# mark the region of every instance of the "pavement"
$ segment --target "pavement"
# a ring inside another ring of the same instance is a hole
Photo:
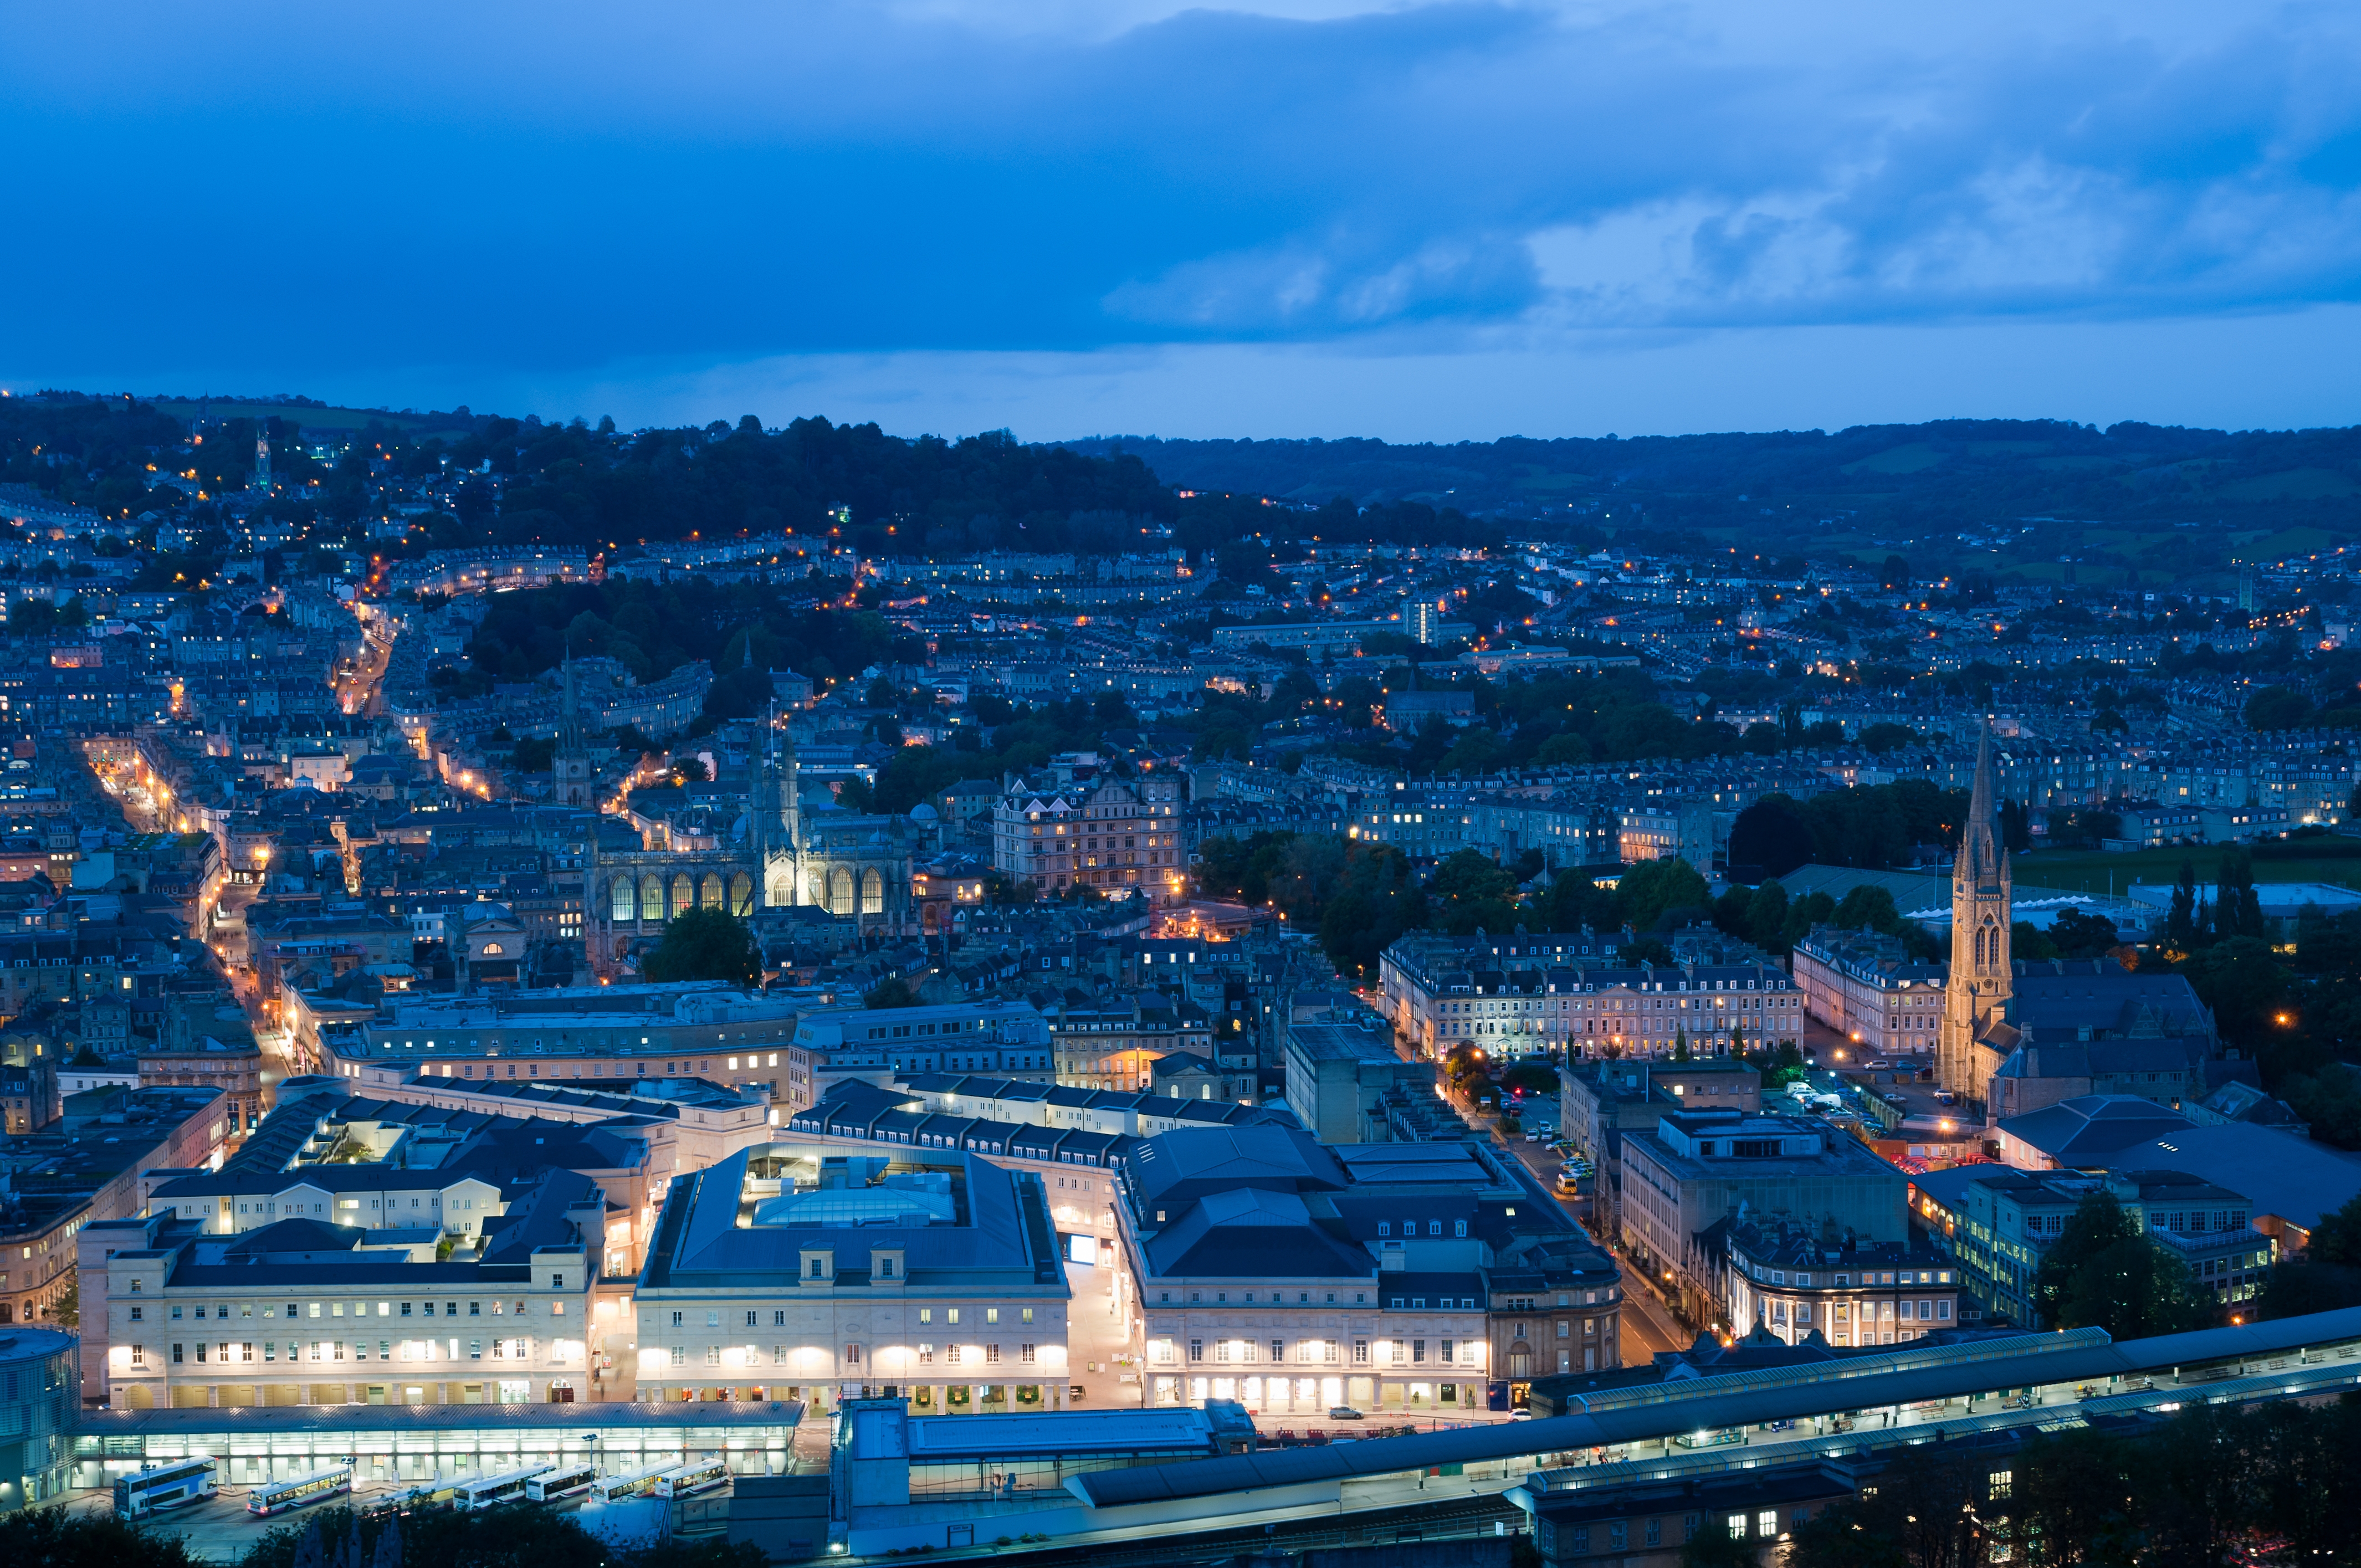
[[[1092,1266],[1068,1261],[1064,1266],[1071,1296],[1068,1311],[1068,1358],[1069,1408],[1080,1409],[1137,1409],[1146,1403],[1136,1356],[1138,1351],[1128,1319],[1115,1293],[1119,1269],[1110,1266]],[[1071,1391],[1075,1385],[1084,1391],[1078,1398]]]

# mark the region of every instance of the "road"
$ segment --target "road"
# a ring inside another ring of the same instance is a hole
[[[390,658],[391,640],[364,635],[358,657],[348,666],[339,665],[330,681],[343,712],[353,715],[373,715],[382,712],[379,685]]]
[[[1587,1216],[1592,1201],[1587,1194],[1578,1199],[1557,1199],[1591,1238],[1615,1257],[1623,1273],[1623,1310],[1618,1329],[1623,1365],[1646,1365],[1659,1353],[1687,1348],[1694,1337],[1682,1332],[1662,1303],[1656,1299],[1609,1236],[1601,1236]],[[1552,1191],[1563,1162],[1542,1143],[1528,1143],[1521,1137],[1505,1138],[1492,1126],[1492,1135],[1511,1156],[1524,1164]]]

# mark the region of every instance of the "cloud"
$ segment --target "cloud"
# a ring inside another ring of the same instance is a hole
[[[870,361],[1069,365],[1224,345],[1300,345],[1326,363],[1533,353],[1583,333],[1745,334],[1842,326],[2259,319],[2361,295],[2361,23],[2343,8],[2006,1],[1941,13],[1871,4],[1410,3],[1285,0],[1243,5],[704,0],[660,8],[589,0],[563,13],[426,3],[389,21],[286,0],[199,8],[125,0],[104,13],[66,6],[13,16],[0,88],[22,242],[0,258],[0,286],[25,306],[0,342],[0,376],[200,367],[213,386],[319,386],[323,378],[590,388],[627,367]]]

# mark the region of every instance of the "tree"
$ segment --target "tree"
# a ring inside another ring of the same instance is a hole
[[[1437,764],[1439,771],[1470,776],[1488,773],[1499,766],[1508,753],[1508,748],[1491,729],[1472,726],[1463,732]]]
[[[2193,862],[2183,860],[2168,915],[2166,937],[2169,946],[2177,952],[2187,953],[2197,945],[2195,876]]]
[[[1916,732],[1907,726],[1889,720],[1864,727],[1859,737],[1859,742],[1863,749],[1874,754],[1882,755],[1915,743],[1918,738]]]
[[[1760,1568],[1760,1551],[1748,1540],[1730,1535],[1719,1518],[1709,1515],[1698,1530],[1681,1546],[1678,1556],[1680,1568]]]
[[[922,1005],[922,1000],[913,987],[900,975],[888,976],[863,996],[864,1006],[870,1009],[895,1009]]]
[[[653,983],[719,979],[751,987],[760,981],[763,955],[750,927],[743,921],[719,908],[696,908],[673,917],[659,945],[642,960],[642,975]]]
[[[2312,715],[2314,704],[2303,693],[2284,685],[2271,685],[2257,691],[2246,701],[2244,718],[2251,729],[2261,731],[2280,730],[2301,727]]]
[[[2261,1292],[2252,1305],[2251,1318],[2257,1321],[2302,1316],[2361,1306],[2361,1268],[2299,1257],[2284,1259],[2270,1267]]]
[[[1890,891],[1883,885],[1864,883],[1852,887],[1838,904],[1830,924],[1850,930],[1870,930],[1888,934],[1898,932],[1904,922]]]
[[[0,1518],[0,1560],[16,1568],[200,1568],[182,1538],[172,1534],[142,1531],[113,1513],[69,1513],[60,1508],[22,1508]]]
[[[1988,1560],[1987,1527],[1979,1512],[1990,1496],[1989,1466],[1982,1450],[1937,1442],[1893,1448],[1874,1485],[1854,1498],[1828,1507],[1794,1532],[1789,1568],[1982,1568]]]
[[[2254,881],[2252,854],[2242,847],[2234,845],[2224,850],[2217,870],[2217,891],[2214,905],[2214,927],[2217,938],[2235,937],[2268,941],[2268,934]]]
[[[1642,861],[1625,872],[1618,886],[1618,900],[1622,919],[1636,931],[1647,930],[1670,911],[1684,908],[1700,908],[1709,905],[1709,889],[1705,880],[1684,858]]]
[[[2266,942],[2239,935],[2217,942],[2184,959],[2178,967],[2215,1017],[2218,1029],[2226,1039],[2253,1051],[2280,1027],[2278,1021],[2288,1000],[2290,976]]]
[[[2017,960],[2037,962],[2051,961],[2059,956],[2059,948],[2045,930],[2029,921],[2018,920],[2011,924],[2011,956]]]
[[[1462,849],[1446,859],[1434,872],[1427,889],[1431,916],[1454,934],[1466,935],[1480,927],[1498,932],[1514,927],[1517,912],[1512,901],[1517,883],[1514,876],[1477,850]]]
[[[2069,908],[2060,912],[2053,920],[2048,935],[2060,956],[2075,961],[2097,959],[2124,945],[2114,922],[2107,916]]]
[[[1749,902],[1744,936],[1752,942],[1769,950],[1785,950],[1784,931],[1788,913],[1789,899],[1785,888],[1778,883],[1767,883],[1755,891]]]
[[[2361,1269],[2361,1197],[2356,1197],[2335,1211],[2323,1214],[2312,1233],[2304,1255],[2313,1262]]]
[[[1761,798],[1739,813],[1732,826],[1728,851],[1730,866],[1757,868],[1764,880],[1784,877],[1813,859],[1814,836],[1808,820],[1793,797],[1775,792]]]
[[[1424,924],[1425,900],[1406,858],[1391,846],[1350,844],[1341,884],[1321,916],[1318,934],[1323,950],[1340,969],[1363,977],[1375,973],[1379,955],[1406,930]]]
[[[2047,1325],[2062,1330],[2096,1324],[2118,1340],[2174,1332],[2208,1325],[2216,1314],[2211,1297],[2199,1293],[2186,1264],[2145,1235],[2111,1192],[2103,1189],[2086,1197],[2042,1256],[2033,1294]]]
[[[2023,803],[2004,799],[1999,806],[1998,822],[2004,849],[2010,853],[2025,853],[2030,847],[2029,810]]]
[[[1554,1097],[1560,1088],[1556,1073],[1546,1065],[1536,1062],[1518,1063],[1505,1070],[1500,1080],[1504,1088],[1523,1092],[1530,1097]]]
[[[2013,1557],[2035,1568],[2132,1568],[2138,1555],[2130,1472],[2134,1459],[2123,1440],[2095,1429],[2082,1428],[2037,1435],[2014,1457],[2006,1532]]]

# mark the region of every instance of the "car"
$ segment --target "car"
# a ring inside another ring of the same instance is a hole
[[[1365,1419],[1363,1413],[1357,1409],[1347,1406],[1336,1406],[1330,1409],[1328,1412],[1328,1419],[1334,1420],[1360,1420]]]
[[[1530,1144],[1541,1142],[1543,1135],[1540,1130],[1536,1128],[1527,1130],[1524,1134],[1524,1141]]]
[[[1510,1421],[1525,1421],[1533,1419],[1530,1409],[1521,1408],[1510,1411],[1508,1418]]]

